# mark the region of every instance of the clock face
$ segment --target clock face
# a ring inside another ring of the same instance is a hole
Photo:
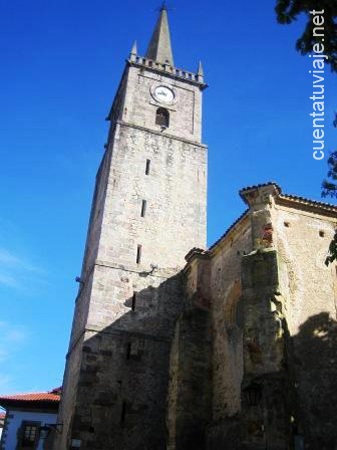
[[[169,104],[173,102],[175,97],[175,95],[173,91],[167,87],[165,86],[157,86],[154,91],[154,95],[157,101],[161,101],[160,102]]]

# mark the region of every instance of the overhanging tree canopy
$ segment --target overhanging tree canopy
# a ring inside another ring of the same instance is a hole
[[[305,14],[308,19],[303,33],[296,42],[296,49],[303,55],[313,52],[313,47],[317,42],[321,42],[321,37],[317,36],[313,36],[313,29],[315,26],[312,20],[312,16],[309,12],[314,10],[319,11],[324,10],[324,52],[328,57],[326,63],[330,65],[332,71],[337,73],[337,0],[277,0],[275,10],[277,15],[277,19],[280,24],[289,24],[295,21],[300,14]]]

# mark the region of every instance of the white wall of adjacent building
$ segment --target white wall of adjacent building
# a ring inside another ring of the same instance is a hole
[[[17,447],[18,431],[21,427],[23,421],[36,422],[40,422],[39,426],[52,423],[56,423],[57,419],[57,413],[49,413],[29,411],[22,411],[11,409],[9,409],[8,412],[6,424],[6,429],[2,436],[1,443],[1,450],[12,450]],[[43,450],[43,442],[44,441],[40,440],[35,450]]]

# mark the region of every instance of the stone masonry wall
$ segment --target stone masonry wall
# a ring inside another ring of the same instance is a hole
[[[136,262],[137,245],[142,245],[141,266],[148,269],[152,263],[162,267],[183,267],[185,254],[194,246],[204,247],[206,238],[206,204],[205,200],[206,184],[206,159],[205,148],[121,124],[117,126],[112,152],[112,163],[108,183],[98,258],[103,261],[137,267]],[[145,217],[141,217],[142,201],[147,201]],[[150,160],[150,173],[145,175],[146,159]]]
[[[165,407],[168,385],[170,348],[176,322],[184,307],[184,280],[179,272],[185,265],[184,257],[191,248],[206,246],[206,190],[207,148],[201,143],[202,99],[201,86],[186,80],[180,80],[128,63],[108,118],[111,122],[106,150],[96,181],[79,292],[77,297],[70,344],[65,373],[59,420],[64,423],[63,434],[55,437],[54,450],[66,450],[71,438],[81,440],[81,449],[162,450],[165,438]],[[170,105],[160,104],[153,95],[154,89],[163,84],[174,90],[176,100]],[[170,115],[169,126],[165,128],[155,123],[158,107],[165,107]]]
[[[81,448],[88,450],[117,448],[121,449],[140,448],[147,445],[154,449],[161,449],[165,435],[165,410],[168,382],[170,346],[176,319],[182,309],[183,287],[181,275],[173,276],[168,279],[162,274],[151,275],[97,264],[93,276],[93,283],[88,321],[85,333],[71,351],[69,358],[68,371],[65,376],[66,401],[61,412],[64,420],[72,423],[67,437],[67,426],[64,430],[62,445],[56,448],[63,449],[70,438],[78,438],[82,440]],[[142,434],[143,443],[138,439]],[[134,292],[137,292],[135,301]]]
[[[80,439],[82,449],[143,449],[145,444],[152,449],[162,449],[165,432],[165,405],[168,386],[169,358],[175,323],[183,307],[183,280],[177,273],[185,265],[184,256],[193,246],[204,247],[206,238],[206,147],[200,144],[201,100],[200,88],[169,79],[165,83],[173,84],[177,94],[176,110],[171,109],[170,126],[166,131],[154,124],[157,106],[151,96],[151,83],[163,83],[150,73],[145,74],[131,68],[126,71],[119,98],[116,108],[109,116],[115,121],[111,127],[108,146],[97,177],[79,292],[76,303],[71,339],[64,380],[64,389],[59,420],[64,423],[63,434],[55,437],[54,450],[65,450],[71,439]]]
[[[288,450],[290,444],[292,405],[291,400],[292,386],[288,364],[287,351],[287,342],[288,336],[287,329],[282,316],[282,298],[279,292],[279,269],[277,253],[272,247],[255,251],[244,257],[242,263],[242,293],[244,328],[243,338],[244,360],[244,377],[242,383],[241,435],[239,448],[243,450],[258,450],[262,449],[277,450]]]
[[[71,352],[67,356],[65,370],[63,379],[61,400],[58,415],[57,423],[63,423],[62,433],[53,433],[52,438],[51,448],[55,450],[65,450],[69,448],[68,438],[72,423],[73,412],[75,409],[80,371],[82,360],[82,349],[84,334],[77,341]]]
[[[284,450],[294,445],[311,450],[318,449],[334,450],[337,441],[336,428],[336,383],[337,367],[335,355],[336,335],[336,266],[325,267],[324,262],[336,223],[336,211],[333,207],[290,196],[283,196],[278,186],[271,183],[245,189],[242,195],[249,204],[253,235],[253,252],[244,257],[243,286],[244,327],[244,378],[242,386],[242,448],[253,449],[265,448],[279,450]]]
[[[240,394],[243,371],[242,338],[242,316],[240,319],[241,281],[241,262],[243,255],[249,253],[251,249],[251,237],[249,220],[246,216],[226,238],[222,243],[218,244],[212,256],[212,276],[211,281],[212,303],[212,317],[214,333],[213,338],[213,421],[220,421],[226,417],[236,415],[240,410]]]
[[[121,281],[127,272],[120,272],[98,266],[97,271],[103,271],[102,275],[96,275],[97,285],[94,289],[109,285],[103,277],[109,278],[112,297],[109,292],[102,292],[100,310],[93,303],[88,325],[83,348],[83,358],[77,398],[77,404],[72,431],[73,435],[77,433],[81,436],[83,449],[94,449],[107,450],[112,448],[127,449],[143,449],[144,445],[157,450],[162,448],[165,436],[165,411],[168,377],[170,342],[172,337],[175,319],[181,303],[182,295],[182,285],[179,277],[164,281],[158,277],[146,279],[132,273],[128,274],[130,284],[138,276],[145,287],[138,290],[136,309],[132,312],[131,305],[132,297],[125,296],[128,313],[112,318],[110,324],[101,329],[101,320],[105,323],[111,309],[105,307],[104,302],[123,296],[123,287],[116,287],[119,283],[128,285],[127,280]],[[100,301],[98,294],[92,293]],[[114,271],[117,277],[114,283]]]
[[[168,450],[183,450],[191,448],[198,450],[205,450],[205,430],[211,419],[212,385],[211,381],[212,371],[212,331],[211,324],[209,287],[210,271],[210,261],[201,259],[196,260],[188,266],[184,304],[184,308],[177,322],[175,330],[175,336],[171,350],[170,380],[168,396],[167,426],[168,432]]]
[[[284,206],[276,205],[277,213],[277,248],[285,270],[283,284],[283,289],[287,296],[289,303],[284,306],[289,315],[287,321],[291,335],[297,334],[301,325],[312,316],[325,312],[335,316],[336,312],[335,283],[335,266],[325,266],[325,260],[330,242],[334,234],[336,219],[329,218],[320,214]]]
[[[295,418],[296,432],[304,442],[305,448],[311,450],[319,449],[334,450],[337,443],[337,360],[336,355],[337,333],[336,309],[337,301],[336,268],[334,264],[327,267],[324,263],[329,244],[333,236],[336,223],[336,215],[302,203],[295,205],[283,201],[276,205],[277,215],[277,245],[281,269],[281,289],[285,299],[284,312],[291,337],[292,351],[292,361],[296,394],[296,407]]]
[[[235,449],[239,436],[239,415],[241,411],[241,386],[243,375],[243,335],[241,289],[241,264],[243,256],[250,252],[252,247],[252,240],[249,216],[245,214],[233,227],[210,251],[211,277],[210,281],[212,325],[213,334],[212,341],[212,411],[211,420],[207,428],[206,439],[206,450],[219,450],[225,447],[231,449]]]

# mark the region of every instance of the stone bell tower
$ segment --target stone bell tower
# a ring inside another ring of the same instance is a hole
[[[53,450],[63,450],[71,448],[110,450],[164,449],[166,440],[165,415],[169,372],[169,356],[175,320],[181,311],[183,283],[180,271],[185,264],[184,257],[192,247],[204,248],[206,243],[206,147],[201,143],[202,93],[205,86],[201,64],[196,74],[174,67],[166,7],[162,7],[145,57],[139,56],[135,43],[128,60],[109,115],[110,127],[105,153],[97,174],[85,252],[64,378],[62,400],[58,422],[63,424],[62,433],[54,433]]]

